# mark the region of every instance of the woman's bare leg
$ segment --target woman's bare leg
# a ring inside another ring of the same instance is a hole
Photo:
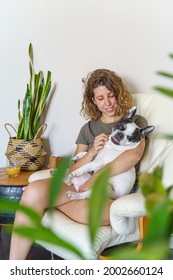
[[[74,200],[69,202],[69,203],[62,205],[58,207],[57,208],[66,215],[70,218],[79,223],[86,224],[88,224],[88,200],[86,199],[82,200]],[[113,201],[110,199],[108,199],[107,203],[104,209],[102,218],[101,223],[101,225],[107,226],[105,225],[110,225],[110,207]]]
[[[43,180],[39,180],[34,182],[27,186],[22,196],[20,203],[31,208],[36,211],[41,215],[43,215],[45,211],[48,206],[48,201],[50,186],[50,180],[45,179]],[[69,201],[65,194],[69,190],[69,186],[64,184],[60,193],[58,196],[55,206],[61,211],[72,219],[80,223],[88,224],[88,200],[81,200]],[[9,259],[18,260],[25,260],[32,245],[32,241],[27,238],[21,236],[17,234],[13,233],[11,239],[10,254]],[[32,225],[30,219],[26,215],[19,211],[17,211],[14,223],[14,227],[23,226],[28,226]],[[102,220],[102,225],[109,225],[110,221],[109,216],[110,211],[109,210],[112,202],[113,201],[109,200],[105,209],[104,214]],[[70,191],[71,190],[75,191],[74,188],[70,187]]]
[[[22,205],[28,206],[37,212],[41,215],[43,215],[45,211],[46,208],[48,208],[48,201],[50,186],[50,181],[49,179],[45,179],[43,180],[39,180],[32,183],[27,186],[22,196],[20,203]],[[32,241],[28,239],[17,234],[13,233],[11,239],[10,254],[9,259],[26,259],[27,256],[30,249],[32,245]],[[17,210],[14,223],[14,227],[23,226],[28,226],[32,225],[30,219],[23,213]],[[59,205],[69,202],[68,198],[66,197],[66,193],[69,189],[69,186],[65,185],[62,188],[61,192],[56,202],[56,206]],[[70,188],[74,191],[74,190],[71,186]]]

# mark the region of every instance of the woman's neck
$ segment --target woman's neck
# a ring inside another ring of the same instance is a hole
[[[101,116],[100,120],[104,123],[106,124],[107,123],[113,123],[117,121],[122,117],[118,116],[114,116],[110,117],[106,116]]]

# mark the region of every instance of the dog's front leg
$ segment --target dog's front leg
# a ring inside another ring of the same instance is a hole
[[[64,183],[65,183],[69,186],[73,185],[72,184],[72,182],[73,176],[71,174],[71,173],[67,175],[64,179]]]
[[[91,190],[87,190],[89,191],[81,192],[76,192],[68,191],[66,194],[67,198],[70,200],[79,200],[89,198],[91,193]]]
[[[87,164],[83,165],[83,166],[68,174],[64,180],[65,183],[70,186],[73,184],[73,180],[74,178],[78,178],[82,176],[83,174],[87,174],[88,173],[87,169],[88,171],[88,164]]]
[[[69,174],[73,177],[79,177],[84,174],[89,172],[89,163],[86,164],[77,169],[70,173],[72,174]]]
[[[101,168],[101,167],[105,165],[99,161],[95,162],[94,161],[90,162],[77,169],[70,174],[74,177],[79,177],[83,174],[91,172],[94,172]]]

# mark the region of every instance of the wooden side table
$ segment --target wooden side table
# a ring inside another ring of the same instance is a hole
[[[7,173],[5,168],[0,168],[0,198],[4,199],[8,199],[13,200],[20,201],[21,196],[23,192],[23,186],[25,186],[28,184],[28,180],[29,176],[35,172],[37,171],[32,171],[23,172],[21,171],[18,177],[9,177]],[[0,213],[0,225],[5,225],[12,224],[14,220],[15,213]]]
[[[16,186],[19,185],[26,185],[28,184],[28,180],[29,176],[35,172],[37,171],[29,171],[25,172],[21,171],[18,177],[9,177],[7,173],[5,168],[0,168],[0,185],[12,185]]]
[[[28,184],[28,180],[31,174],[32,175],[35,171],[26,171],[28,172],[21,171],[18,177],[9,177],[6,171],[6,168],[0,168],[0,198],[13,200],[20,201],[23,191],[23,186],[25,186]],[[13,223],[14,219],[15,213],[0,213],[0,225],[9,225]],[[63,158],[64,157],[59,157],[51,156],[49,159],[49,163],[48,167],[44,167],[40,170],[44,170],[50,168],[56,168],[56,166],[60,163]]]

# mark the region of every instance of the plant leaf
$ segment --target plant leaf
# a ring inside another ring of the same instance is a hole
[[[34,223],[37,225],[40,224],[41,219],[42,217],[37,212],[32,209],[20,204],[16,201],[1,199],[0,200],[0,208],[2,212],[6,212],[8,211],[15,212],[17,210],[22,212],[26,214],[32,221]]]
[[[173,53],[169,54],[169,56],[172,60],[173,58]]]
[[[67,156],[59,163],[56,169],[53,173],[53,176],[51,181],[49,197],[49,207],[51,211],[55,206],[55,201],[59,194],[62,186],[63,184],[63,180],[67,171],[67,169],[69,166],[71,160],[71,156]]]
[[[107,190],[108,181],[110,176],[110,169],[105,169],[96,179],[92,187],[92,191],[91,196],[88,202],[89,206],[89,222],[90,238],[92,243],[94,243],[95,237],[99,226],[100,226],[103,210],[104,212],[104,207],[106,203],[108,195]]]
[[[24,139],[26,140],[30,140],[32,137],[33,136],[29,137],[29,133],[31,132],[31,123],[30,119],[32,104],[32,94],[29,88],[29,85],[27,85],[27,89],[24,101],[23,108],[23,114],[24,130]]]
[[[154,174],[150,173],[144,173],[139,176],[139,185],[141,189],[144,196],[146,196],[151,193],[154,192],[159,193],[165,196],[167,195],[166,189],[164,187],[159,177]]]
[[[46,83],[44,80],[44,75],[42,71],[41,71],[37,74],[35,73],[33,63],[33,48],[31,43],[30,42],[28,50],[29,56],[29,65],[30,79],[29,86],[27,83],[27,88],[23,104],[23,115],[21,116],[19,109],[18,112],[19,123],[18,127],[16,139],[22,139],[29,140],[34,139],[34,138],[37,133],[40,126],[41,116],[42,113],[51,90],[51,73],[49,70],[47,73]]]
[[[50,229],[43,226],[38,227],[40,228],[24,227],[18,227],[14,228],[14,231],[19,234],[28,238],[33,241],[39,240],[45,242],[47,242],[51,244],[54,244],[70,251],[74,253],[81,259],[85,259],[85,258],[81,252],[74,246],[68,242],[64,240],[56,234]]]
[[[41,222],[42,216],[40,215],[32,209],[22,205],[18,204],[18,202],[9,200],[0,199],[0,208],[1,212],[11,212],[20,211],[26,214],[31,220],[34,225],[34,227],[21,226],[17,227],[13,227],[13,231],[34,241],[36,240],[40,240],[51,243],[51,244],[55,244],[75,253],[79,258],[84,259],[84,257],[82,254],[76,247],[69,243],[64,240],[52,231],[52,230],[41,225]],[[10,232],[11,230],[11,226],[9,230]],[[52,214],[49,211],[50,215]]]
[[[158,71],[157,74],[163,76],[167,78],[169,78],[173,79],[173,74],[171,73],[164,72],[160,71]]]
[[[169,250],[168,241],[162,240],[162,242],[157,242],[157,240],[151,243],[153,244],[149,244],[144,247],[143,247],[141,251],[136,251],[133,247],[129,245],[125,245],[121,247],[116,248],[116,247],[111,250],[108,255],[110,259],[115,260],[159,260],[168,259],[169,255]]]
[[[157,86],[155,87],[154,88],[154,89],[162,93],[163,94],[164,94],[170,97],[173,97],[173,90],[171,89],[164,88],[162,87]]]
[[[154,176],[158,177],[159,180],[162,181],[163,175],[163,166],[158,166],[154,168],[153,172]]]
[[[164,200],[156,204],[151,214],[149,221],[147,234],[144,240],[151,243],[152,241],[157,240],[159,243],[159,240],[165,239],[169,239],[170,233],[170,228],[172,216],[171,209],[171,202],[167,199]]]
[[[165,137],[163,138],[166,138],[168,140],[173,140],[173,134],[171,135],[172,134],[167,134],[163,136]]]

